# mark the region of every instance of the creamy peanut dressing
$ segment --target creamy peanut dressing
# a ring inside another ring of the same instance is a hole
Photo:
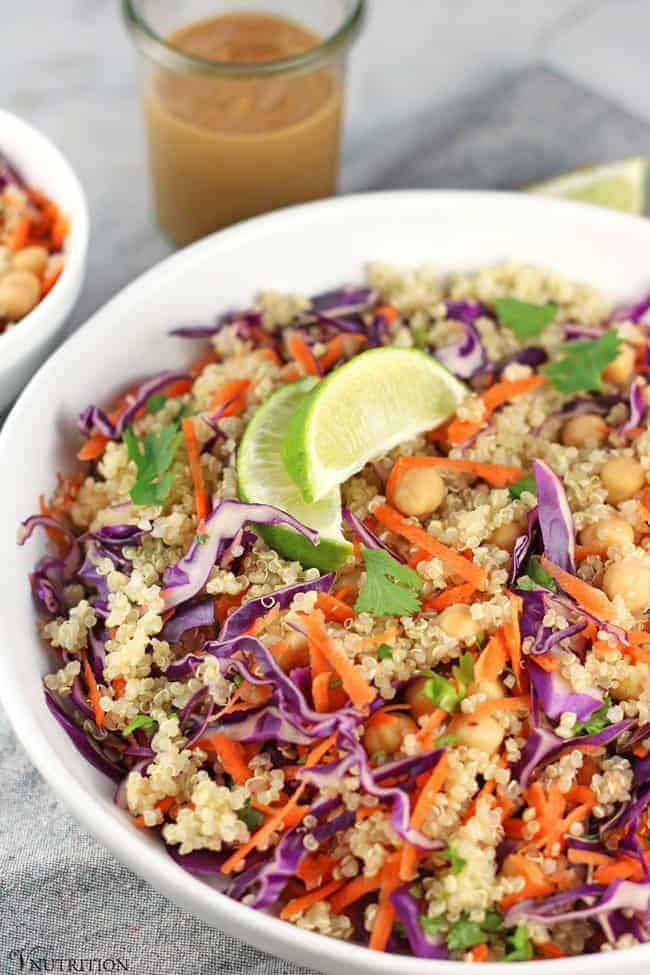
[[[331,195],[336,187],[342,101],[340,84],[333,69],[320,68],[295,74],[241,79],[184,74],[164,69],[155,69],[146,101],[151,162],[158,217],[163,229],[181,245],[246,217],[294,203]],[[191,24],[170,36],[169,42],[183,52],[207,60],[238,64],[262,63],[305,53],[320,42],[320,37],[301,25],[275,16],[252,13],[232,14]]]

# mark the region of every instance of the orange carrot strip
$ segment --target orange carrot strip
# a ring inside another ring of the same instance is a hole
[[[119,676],[111,680],[111,684],[116,698],[121,698],[124,694],[126,687],[126,681],[124,677]]]
[[[322,884],[324,878],[330,877],[335,866],[336,862],[333,858],[324,854],[308,854],[301,862],[296,871],[296,875],[303,881],[307,890],[314,890]]]
[[[393,305],[384,304],[375,308],[375,315],[380,315],[390,323],[392,323],[400,317],[400,312]]]
[[[225,771],[237,784],[242,785],[250,778],[252,774],[245,760],[244,750],[241,744],[228,738],[222,731],[207,738],[203,738],[197,743],[197,747],[207,750],[214,749]]]
[[[501,630],[497,631],[490,639],[480,655],[475,665],[474,672],[476,681],[494,681],[499,677],[505,666],[507,657]]]
[[[477,706],[474,711],[465,716],[471,725],[496,711],[503,710],[528,710],[530,707],[530,698],[526,695],[515,697],[488,700]]]
[[[317,597],[316,604],[323,612],[326,619],[341,623],[356,616],[354,612],[345,602],[327,593],[319,593]]]
[[[329,693],[329,685],[331,678],[331,673],[326,671],[314,676],[312,683],[312,694],[315,710],[320,713],[325,713],[330,710]]]
[[[45,275],[41,283],[41,298],[44,298],[52,289],[59,279],[63,271],[63,265],[59,265],[50,272]]]
[[[244,379],[235,379],[226,382],[215,392],[209,406],[209,410],[213,411],[226,404],[225,408],[221,416],[224,417],[232,416],[242,412],[245,408],[246,404],[246,397],[251,385],[251,381]]]
[[[643,872],[641,865],[638,860],[628,857],[624,857],[619,860],[613,861],[606,865],[599,867],[594,873],[593,878],[595,882],[600,883],[608,884],[616,880],[641,879]]]
[[[614,609],[608,597],[601,591],[568,572],[558,567],[544,556],[540,556],[540,562],[543,567],[559,586],[580,605],[587,610],[607,621],[612,621],[614,614]]]
[[[484,418],[479,422],[454,419],[449,425],[447,432],[448,439],[454,444],[461,443],[478,433],[487,422],[496,409],[515,397],[534,390],[545,382],[545,377],[540,375],[535,375],[526,378],[509,382],[505,381],[495,384],[483,393],[480,397],[484,405]]]
[[[560,662],[558,657],[554,656],[552,652],[549,651],[544,653],[535,655],[534,659],[536,664],[546,671],[548,672],[552,672],[558,668]]]
[[[332,894],[341,888],[345,881],[342,879],[332,881],[327,884],[300,897],[290,900],[280,912],[280,918],[286,920],[309,908],[313,904],[321,900],[325,900]]]
[[[192,389],[193,383],[193,378],[187,378],[185,379],[180,379],[172,383],[168,386],[165,389],[164,395],[168,398],[175,398],[186,394]]]
[[[296,361],[306,375],[319,376],[320,372],[319,365],[311,349],[302,335],[295,331],[285,334],[285,342],[291,358]]]
[[[477,589],[484,590],[486,585],[486,574],[485,570],[477,566],[454,550],[449,548],[436,540],[425,530],[407,520],[396,510],[388,504],[381,504],[373,512],[376,519],[396,534],[400,535],[426,551],[431,555],[440,558],[447,570],[469,582]]]
[[[194,422],[190,416],[182,419],[182,426],[184,434],[189,466],[194,486],[195,498],[195,505],[199,526],[209,515],[209,503],[204,481],[198,444]]]
[[[564,952],[556,945],[550,942],[545,942],[537,945],[537,949],[544,955],[549,958],[562,958],[566,957]]]
[[[525,473],[522,468],[513,466],[500,465],[446,457],[412,456],[408,457],[400,457],[394,464],[386,485],[386,496],[391,503],[396,489],[405,472],[415,468],[440,467],[468,474],[475,475],[494,487],[508,487],[522,479]]]
[[[488,947],[487,943],[482,943],[471,948],[472,961],[476,963],[482,963],[487,961],[488,957]]]
[[[390,897],[391,893],[400,885],[399,866],[399,854],[394,854],[387,859],[381,872],[381,884],[377,910],[369,940],[369,947],[374,950],[385,951],[391,934],[396,912]]]
[[[360,709],[366,708],[376,697],[376,692],[368,683],[361,673],[350,660],[342,649],[331,640],[326,631],[322,614],[318,611],[314,611],[306,618],[307,632],[309,641],[315,645],[342,680],[344,688],[353,704]]]
[[[411,816],[411,827],[417,830],[421,828],[431,807],[435,795],[439,792],[447,778],[449,767],[449,761],[448,752],[444,752],[437,764],[429,776],[416,801]],[[413,878],[420,852],[410,843],[405,843],[402,851],[399,875],[402,880],[409,881]]]
[[[329,903],[333,913],[340,913],[347,907],[368,894],[373,892],[379,888],[381,883],[381,875],[380,872],[371,877],[360,875],[351,880],[346,886],[341,889],[331,898]]]
[[[466,604],[471,603],[475,590],[472,583],[463,583],[463,584],[449,588],[443,592],[424,601],[422,605],[422,611],[434,611],[439,612],[448,607],[453,605]]]
[[[102,455],[110,439],[102,434],[95,434],[86,441],[77,453],[77,458],[82,461],[94,461]]]
[[[422,751],[429,751],[433,749],[435,737],[435,732],[441,723],[442,723],[449,714],[444,709],[438,708],[427,717],[423,725],[416,736],[421,745]]]
[[[509,592],[508,596],[511,612],[511,619],[503,624],[502,631],[506,648],[519,689],[524,689],[522,666],[522,659],[521,638],[519,622],[519,615],[522,604],[521,598]]]
[[[595,851],[585,850],[570,848],[567,853],[568,861],[574,864],[579,864],[599,866],[606,866],[612,864],[612,859],[605,855]]]
[[[11,251],[16,252],[24,248],[28,243],[30,228],[30,220],[29,216],[25,214],[18,219],[9,236],[8,245]]]
[[[105,714],[100,702],[100,695],[97,683],[94,674],[86,657],[83,657],[83,667],[88,687],[88,694],[90,702],[93,708],[96,723],[99,728],[103,728],[105,724]]]
[[[239,847],[221,866],[221,873],[230,874],[238,865],[244,861],[247,855],[255,849],[273,833],[278,829],[288,813],[295,809],[307,786],[307,782],[302,782],[285,805],[278,810],[273,817],[269,818],[251,837],[248,842]],[[336,732],[312,748],[306,760],[306,767],[310,767],[318,762],[335,742],[336,738]],[[306,814],[309,807],[305,806],[301,811],[302,815]]]

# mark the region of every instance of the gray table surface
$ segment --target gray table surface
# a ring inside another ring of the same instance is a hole
[[[85,959],[123,959],[137,975],[167,975],[247,972],[256,975],[298,973],[298,968],[255,951],[177,909],[97,845],[76,823],[40,779],[0,713],[0,972],[20,971],[19,950],[40,946],[33,957]],[[650,152],[650,126],[550,70],[528,69],[509,81],[475,97],[458,99],[386,134],[380,147],[347,163],[342,184],[346,190],[383,187],[428,186],[514,188],[545,175],[592,161]],[[120,286],[129,278],[164,255],[170,249],[150,223],[144,197],[135,199],[131,179],[142,190],[140,170],[128,168],[118,174],[107,169],[105,182],[93,179],[93,238],[88,283],[71,323],[72,328]],[[95,167],[105,166],[103,145],[89,148]],[[118,119],[106,119],[106,140],[118,129]],[[103,233],[112,241],[110,256],[98,245]],[[122,220],[121,196],[129,204],[130,220]]]

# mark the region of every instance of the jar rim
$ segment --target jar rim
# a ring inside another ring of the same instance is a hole
[[[208,76],[236,78],[247,78],[264,77],[310,70],[329,58],[341,47],[349,45],[358,34],[365,16],[366,0],[354,0],[348,13],[338,28],[317,45],[302,53],[263,62],[234,63],[206,59],[184,52],[155,31],[137,9],[137,0],[122,0],[123,16],[138,48],[146,55],[161,66],[181,73]]]

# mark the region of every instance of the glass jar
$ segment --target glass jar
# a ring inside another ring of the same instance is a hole
[[[332,195],[336,190],[347,54],[363,20],[365,0],[182,0],[123,0],[124,14],[141,56],[141,78],[155,206],[161,227],[177,244],[184,244],[237,221],[276,208]]]

